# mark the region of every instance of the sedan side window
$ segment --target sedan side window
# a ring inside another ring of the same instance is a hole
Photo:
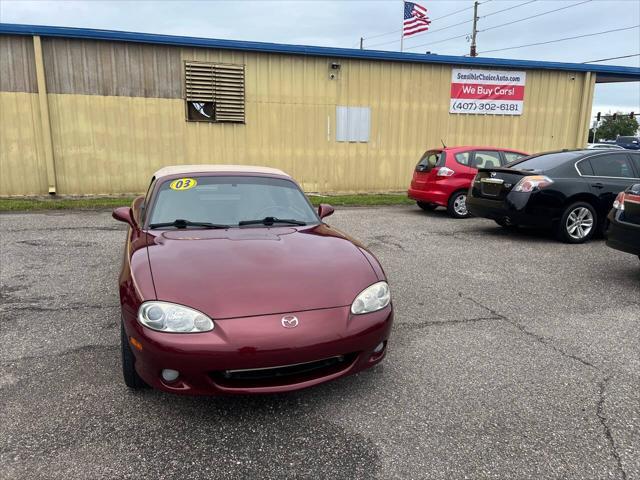
[[[640,175],[640,155],[631,155],[632,160],[635,165],[637,174]]]
[[[581,161],[576,164],[578,170],[581,176],[582,175],[593,176],[594,174],[593,169],[589,160],[590,159],[586,159]]]
[[[634,176],[633,170],[626,154],[622,153],[612,154],[602,155],[590,158],[590,162],[594,171],[594,176],[625,178],[633,178]]]
[[[477,168],[496,168],[501,166],[502,164],[500,153],[496,151],[476,151],[475,154],[472,167]]]

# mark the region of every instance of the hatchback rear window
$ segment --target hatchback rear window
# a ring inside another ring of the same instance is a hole
[[[577,152],[557,152],[553,153],[543,154],[536,156],[530,157],[507,164],[507,166],[520,170],[539,170],[543,171],[552,169],[563,164],[568,161],[575,160],[579,158],[581,154]]]
[[[441,151],[426,151],[416,166],[416,170],[422,171],[429,170],[434,167],[443,166],[445,162],[445,153]]]

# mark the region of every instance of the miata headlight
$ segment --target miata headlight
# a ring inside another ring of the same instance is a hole
[[[210,331],[214,328],[214,324],[211,319],[199,311],[183,306],[167,302],[155,301],[150,301],[142,304],[138,313],[138,321],[143,325],[154,330],[165,332],[184,333],[193,333]]]
[[[351,314],[361,314],[373,312],[385,308],[391,301],[390,291],[387,282],[383,281],[380,281],[368,287],[359,294],[353,302],[351,306]]]

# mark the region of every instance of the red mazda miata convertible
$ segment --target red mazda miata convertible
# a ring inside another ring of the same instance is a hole
[[[130,224],[119,282],[122,318],[121,337],[123,375],[126,384],[134,389],[148,385],[167,392],[190,394],[246,394],[284,392],[304,388],[354,373],[377,364],[385,356],[393,315],[389,287],[379,262],[363,245],[324,223],[322,219],[334,211],[329,205],[320,205],[317,214],[297,184],[284,172],[270,168],[215,165],[165,167],[154,174],[147,195],[113,212],[114,218]]]

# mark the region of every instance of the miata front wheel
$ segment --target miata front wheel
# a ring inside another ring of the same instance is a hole
[[[135,369],[135,357],[132,352],[122,321],[121,324],[121,340],[122,372],[125,383],[129,388],[136,389],[146,388],[147,385],[138,374]]]

